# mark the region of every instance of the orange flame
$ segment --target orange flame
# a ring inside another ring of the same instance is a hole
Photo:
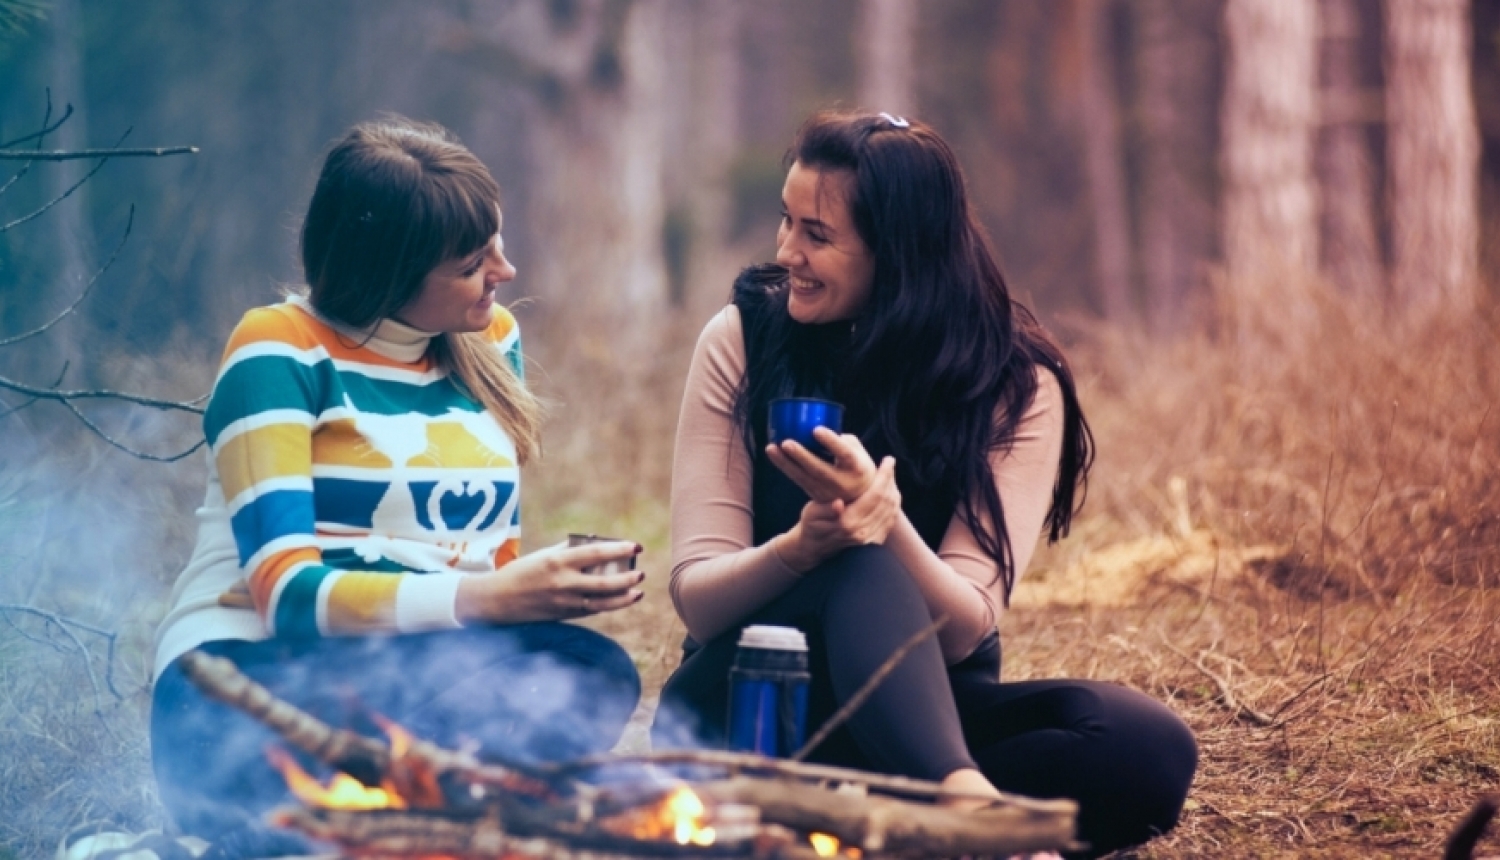
[[[604,822],[605,828],[620,835],[643,840],[672,840],[682,845],[708,846],[714,844],[717,835],[713,827],[707,824],[708,812],[702,800],[686,785],[680,785],[655,804],[647,808],[639,808],[618,816],[613,822]]]
[[[843,847],[839,839],[832,835],[819,832],[808,833],[808,838],[815,853],[821,857],[832,857],[839,856],[841,848],[843,856],[851,858],[859,858],[863,855],[859,848],[853,846]]]
[[[694,792],[686,786],[680,786],[667,799],[664,805],[667,815],[671,817],[673,837],[677,843],[683,845],[692,844],[702,846],[712,845],[717,835],[713,828],[704,824],[707,810],[702,802]]]
[[[407,805],[400,795],[384,787],[372,788],[343,773],[337,773],[326,783],[320,783],[300,766],[289,753],[272,746],[266,750],[271,763],[283,776],[293,794],[309,806],[324,808],[365,810],[389,808],[404,809]]]

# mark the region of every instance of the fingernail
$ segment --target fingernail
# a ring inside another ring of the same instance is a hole
[[[638,543],[635,544],[634,553],[639,554],[643,552],[643,546]]]
[[[644,596],[644,592],[637,592],[632,602],[639,602]]]

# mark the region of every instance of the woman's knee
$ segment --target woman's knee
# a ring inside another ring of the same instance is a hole
[[[921,609],[925,615],[925,602],[906,568],[894,554],[885,547],[872,545],[849,548],[824,561],[806,578],[825,591],[824,606],[851,608],[863,611],[872,606],[895,606]]]

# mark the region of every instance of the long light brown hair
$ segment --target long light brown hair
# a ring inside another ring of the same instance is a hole
[[[330,319],[360,329],[396,314],[417,296],[427,275],[446,261],[470,256],[492,241],[499,227],[500,190],[486,167],[445,128],[392,116],[354,126],[334,145],[325,160],[301,231],[301,257],[313,307]],[[482,333],[447,333],[435,337],[432,347],[434,359],[495,417],[512,439],[523,464],[540,451],[541,406],[501,354]]]

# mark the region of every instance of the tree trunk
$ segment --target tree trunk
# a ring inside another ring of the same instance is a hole
[[[1321,60],[1322,89],[1318,106],[1322,127],[1318,133],[1315,154],[1321,212],[1322,268],[1328,278],[1347,296],[1368,299],[1384,296],[1384,276],[1375,206],[1375,176],[1367,125],[1378,120],[1383,112],[1370,106],[1371,83],[1362,69],[1364,16],[1374,14],[1373,0],[1320,0]]]
[[[684,95],[673,114],[672,132],[668,136],[668,160],[675,168],[664,173],[668,197],[664,241],[674,303],[702,317],[723,306],[734,273],[746,261],[742,252],[730,248],[734,199],[731,180],[741,134],[740,107],[743,74],[740,41],[744,12],[737,0],[701,0],[692,4],[672,5],[670,15],[683,16],[684,39],[690,42],[680,54],[681,64],[667,76]]]
[[[528,133],[532,150],[526,213],[527,229],[550,254],[524,273],[527,292],[537,297],[542,315],[566,312],[572,320],[620,321],[644,318],[664,305],[667,295],[662,249],[664,198],[662,186],[665,105],[656,97],[663,69],[654,44],[667,7],[662,0],[596,0],[569,4],[524,4],[499,10],[482,22],[475,43],[464,47],[480,68],[488,68],[499,79],[526,81],[533,96],[533,106],[516,126]],[[489,10],[474,6],[477,15]]]
[[[1387,0],[1385,7],[1385,49],[1388,179],[1393,267],[1393,294],[1397,308],[1408,311],[1428,311],[1444,308],[1462,312],[1474,307],[1477,295],[1478,194],[1479,141],[1470,78],[1471,39],[1468,0]]]
[[[1318,230],[1311,168],[1315,98],[1316,0],[1229,0],[1225,8],[1225,29],[1230,53],[1222,108],[1223,236],[1228,286],[1238,316],[1269,310],[1286,322],[1306,318],[1309,278],[1316,268]]]
[[[1135,35],[1136,105],[1139,151],[1139,256],[1150,328],[1164,334],[1183,330],[1201,302],[1204,267],[1214,257],[1215,207],[1213,196],[1216,142],[1215,123],[1207,120],[1217,102],[1219,46],[1214,41],[1221,4],[1218,0],[1134,0],[1131,7]]]
[[[1106,319],[1127,324],[1136,318],[1131,285],[1131,256],[1126,187],[1116,93],[1111,83],[1114,59],[1113,40],[1106,25],[1114,5],[1112,0],[1073,0],[1070,4],[1078,50],[1078,125],[1084,149],[1085,173],[1094,234],[1094,271],[1098,301]]]
[[[857,61],[859,65],[859,101],[863,108],[899,115],[916,112],[913,60],[917,18],[916,0],[861,0],[859,19],[855,32]]]

